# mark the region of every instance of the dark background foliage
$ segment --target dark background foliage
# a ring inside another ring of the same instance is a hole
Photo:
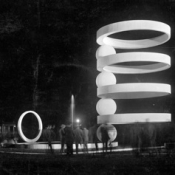
[[[99,72],[96,69],[96,61],[95,54],[96,50],[99,46],[96,42],[96,34],[97,30],[105,25],[119,21],[140,19],[161,21],[166,23],[171,26],[172,34],[171,40],[162,45],[144,50],[165,53],[171,56],[172,66],[169,70],[153,74],[135,75],[116,75],[118,83],[129,82],[154,82],[167,83],[172,85],[172,94],[169,96],[149,99],[127,100],[116,100],[118,107],[117,113],[142,112],[171,112],[173,119],[174,111],[174,46],[175,42],[174,38],[175,18],[175,0],[169,0],[154,1],[144,0],[136,0],[132,1],[128,0],[78,0],[74,1],[68,0],[38,0],[34,1],[26,0],[18,0],[14,1],[10,0],[0,0],[0,7],[0,93],[0,119],[7,122],[17,121],[20,115],[27,110],[35,110],[41,117],[44,124],[59,124],[64,123],[70,120],[70,103],[71,95],[74,94],[76,105],[75,111],[77,117],[81,118],[81,121],[89,125],[96,122],[96,105],[97,101],[95,80]],[[137,32],[133,35],[125,33],[126,38],[133,38],[137,37]],[[117,37],[124,37],[120,33]],[[122,52],[126,50],[117,50],[117,52]],[[146,32],[140,35],[146,36]]]

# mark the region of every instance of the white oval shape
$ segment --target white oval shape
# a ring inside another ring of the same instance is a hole
[[[107,45],[111,46],[115,48],[128,49],[136,49],[152,47],[163,44],[163,43],[167,42],[170,38],[170,33],[171,31],[170,26],[164,23],[156,21],[146,20],[131,20],[129,21],[124,21],[111,24],[105,26],[101,28],[97,31],[97,40],[96,40],[99,45]],[[114,39],[108,36],[112,34],[127,31],[132,31],[135,30],[151,30],[156,31],[164,33],[163,34],[157,37],[152,38],[148,39],[132,40],[128,40]]]
[[[41,119],[40,117],[36,112],[32,111],[27,111],[23,113],[20,117],[18,121],[17,127],[19,134],[24,141],[30,143],[36,142],[40,137],[42,133],[42,128],[43,128]],[[26,138],[22,131],[22,126],[21,128],[22,121],[25,115],[27,114],[30,113],[34,114],[38,121],[39,127],[39,131],[37,136],[35,137],[37,138],[32,139],[28,139],[27,136]]]
[[[138,74],[151,73],[161,71],[170,68],[171,63],[170,62],[170,58],[168,55],[159,53],[143,52],[128,52],[126,53],[121,53],[113,55],[102,57],[102,58],[97,60],[97,70],[102,71],[104,70],[108,72],[123,74]],[[131,61],[132,65],[124,65],[124,63],[128,63],[129,62],[130,63]],[[139,62],[139,65],[134,65],[135,62]],[[145,66],[145,62],[149,62],[149,64],[146,64]]]

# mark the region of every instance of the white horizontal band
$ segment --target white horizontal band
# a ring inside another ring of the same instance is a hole
[[[105,71],[114,73],[131,74],[139,74],[156,72],[164,70],[170,68],[170,58],[168,55],[159,53],[141,52],[126,52],[128,53],[123,53],[115,54],[103,57],[99,57],[101,58],[97,60],[97,70],[101,71],[105,70]],[[140,65],[121,65],[121,64],[122,63],[126,63],[128,62],[132,62],[132,63],[136,62],[140,62]],[[143,65],[141,64],[145,62],[149,62],[152,64]],[[120,64],[120,65],[116,65],[119,64]]]
[[[170,122],[171,120],[171,114],[167,113],[129,113],[125,114],[119,114],[109,115],[97,116],[97,123],[100,124],[106,123],[109,124],[127,124],[139,122]]]
[[[145,98],[158,97],[168,95],[171,93],[171,86],[167,84],[153,83],[125,83],[123,84],[117,84],[113,85],[103,86],[97,88],[97,96],[101,98],[105,98],[120,99],[132,99]]]
[[[146,48],[156,46],[164,43],[170,39],[170,26],[164,23],[155,21],[145,20],[130,20],[132,21],[127,21],[119,22],[107,25],[101,28],[97,31],[97,43],[100,45],[107,45],[112,46],[116,48],[127,49],[133,49]],[[152,38],[148,39],[132,40],[127,40],[115,39],[108,37],[110,35],[116,33],[127,31],[132,31],[134,30],[151,30],[156,31],[164,33],[163,34],[157,37]]]

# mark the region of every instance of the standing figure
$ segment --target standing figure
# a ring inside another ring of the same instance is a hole
[[[146,136],[147,134],[148,142],[148,146],[152,147],[150,148],[152,149],[148,152],[151,153],[155,152],[157,155],[158,151],[156,148],[156,141],[157,133],[155,125],[152,123],[147,122],[145,125],[145,129],[144,127],[145,131]]]
[[[50,125],[48,126],[44,129],[42,133],[43,137],[43,140],[48,142],[48,148],[50,149],[51,153],[54,153],[54,151],[52,147],[53,135],[52,136],[51,126]]]
[[[84,149],[85,153],[88,153],[88,145],[89,137],[88,136],[89,132],[87,128],[83,128],[83,137]]]
[[[106,151],[107,153],[108,147],[108,143],[110,139],[110,137],[109,137],[107,128],[105,125],[101,127],[101,138],[103,146],[103,152]]]
[[[70,124],[66,126],[64,130],[65,132],[65,141],[67,148],[67,155],[73,155],[73,147],[74,137],[74,133],[72,127],[72,125]]]
[[[56,130],[55,125],[54,125],[52,126],[51,127],[51,134],[54,142],[56,139],[56,135],[55,128]]]
[[[80,126],[77,126],[75,130],[74,131],[75,140],[76,148],[76,154],[78,154],[78,147],[80,143],[80,147],[82,145],[83,141],[83,132],[81,128],[80,130]]]
[[[134,123],[131,129],[131,142],[134,154],[139,155],[141,153],[143,146],[143,141],[142,143],[144,130],[142,125],[143,124],[141,124],[137,122],[135,123]]]
[[[66,126],[63,124],[62,124],[60,129],[59,130],[59,135],[61,144],[61,148],[60,152],[63,153],[64,152],[65,138],[65,130],[64,130]]]
[[[93,125],[93,126],[89,128],[88,137],[89,137],[89,141],[90,143],[94,143],[95,144],[96,152],[98,151],[98,138],[96,132],[98,128],[98,127],[97,123],[96,125]]]

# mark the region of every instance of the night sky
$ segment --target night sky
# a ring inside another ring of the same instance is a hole
[[[67,123],[70,119],[70,109],[71,95],[75,95],[75,117],[78,117],[84,123],[88,124],[95,123],[97,114],[96,109],[96,104],[98,100],[96,93],[96,77],[99,73],[96,69],[96,59],[95,55],[96,51],[99,46],[96,42],[96,33],[98,29],[106,25],[116,22],[128,20],[154,20],[167,23],[171,28],[171,39],[164,44],[152,48],[138,50],[164,53],[171,56],[171,68],[161,72],[139,75],[124,75],[116,74],[117,83],[142,82],[155,82],[172,84],[172,94],[169,96],[149,99],[125,100],[116,100],[118,109],[115,113],[171,112],[173,118],[175,113],[174,106],[174,85],[175,87],[174,79],[175,71],[174,67],[175,35],[175,0],[161,0],[157,2],[152,1],[140,0],[76,0],[76,3],[70,0],[38,0],[34,1],[20,0],[15,1],[9,0],[1,0],[0,13],[0,94],[0,117],[1,121],[10,122],[16,122],[21,114],[27,110],[34,110],[41,116],[44,125]],[[124,32],[113,37],[135,39],[139,37],[149,37],[153,34],[145,32],[139,33]],[[127,50],[116,50],[116,52],[124,52]]]

